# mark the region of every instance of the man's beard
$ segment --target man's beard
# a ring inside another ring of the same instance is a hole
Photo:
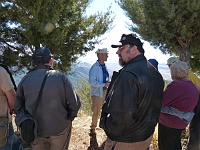
[[[127,65],[127,63],[121,59],[119,59],[119,64],[122,68],[123,67],[126,65]]]
[[[126,62],[123,60],[121,55],[119,55],[119,65],[122,67],[126,66],[132,58],[128,57],[128,61]],[[131,50],[130,46],[126,53],[129,54],[130,54],[130,48]]]

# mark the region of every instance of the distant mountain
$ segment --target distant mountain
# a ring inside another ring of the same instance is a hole
[[[69,73],[71,74],[69,75],[68,76],[69,80],[73,83],[71,84],[76,84],[78,80],[82,78],[86,80],[87,82],[89,79],[89,71],[91,67],[94,64],[92,64],[85,62],[80,62],[80,63],[75,65]],[[114,63],[106,63],[106,64],[110,77],[110,79],[113,73],[113,71],[117,71],[121,68],[118,64]]]
[[[93,64],[91,64],[84,62],[80,62],[78,65],[74,66],[70,72],[70,75],[68,75],[69,80],[73,83],[71,84],[76,84],[77,82],[80,78],[84,78],[87,82],[89,78],[89,71],[92,65]],[[167,82],[170,82],[171,81],[170,72],[168,66],[165,64],[159,64],[159,67],[158,67],[161,74],[166,81],[167,79]],[[107,66],[110,77],[112,76],[113,72],[113,71],[117,71],[121,68],[118,63],[106,63],[106,67]]]
[[[73,85],[76,86],[78,81],[81,79],[85,79],[87,82],[89,79],[89,71],[92,65],[92,64],[85,62],[80,62],[80,63],[73,66],[72,69],[67,76]],[[165,64],[159,64],[159,70],[165,80],[171,81],[170,73],[167,65]],[[117,71],[121,68],[118,63],[114,63],[114,62],[112,63],[106,63],[110,77],[111,78],[113,71]],[[17,85],[19,85],[18,84],[26,73],[28,72],[24,69],[22,72],[16,75],[14,75],[15,80]]]
[[[28,73],[27,69],[23,69],[17,74],[13,75],[13,77],[15,81],[16,85],[18,85],[21,80],[26,74],[27,73]],[[15,70],[17,68],[11,68],[11,70]]]
[[[159,72],[160,72],[164,79],[168,81],[172,81],[169,68],[168,67],[166,64],[159,64],[158,67]]]
[[[71,83],[75,86],[76,86],[76,85],[80,78],[81,79],[85,79],[87,82],[89,78],[89,69],[91,68],[91,64],[84,62],[82,64],[82,62],[78,64],[77,64],[74,66],[73,66],[71,71],[69,71],[69,75],[67,76]]]

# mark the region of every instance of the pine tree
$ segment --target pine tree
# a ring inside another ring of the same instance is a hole
[[[108,11],[104,13],[100,12],[89,16],[86,15],[86,9],[90,4],[92,0],[13,0],[11,1],[5,1],[0,3],[0,31],[1,35],[0,40],[0,50],[3,54],[2,59],[8,62],[10,66],[18,64],[19,69],[25,66],[30,70],[31,62],[31,54],[37,49],[42,46],[48,47],[52,52],[57,63],[57,67],[62,71],[66,71],[70,69],[72,63],[76,62],[78,57],[85,55],[88,52],[94,49],[96,44],[101,42],[100,36],[110,29],[113,20],[112,16],[112,12]]]
[[[130,30],[137,33],[145,40],[155,47],[158,47],[164,54],[168,53],[171,54],[175,54],[179,56],[181,60],[189,62],[190,59],[191,65],[194,70],[196,69],[200,70],[200,55],[199,51],[200,45],[200,0],[180,0],[176,1],[168,0],[118,0],[118,3],[125,12],[128,17],[129,17],[133,24],[130,26]]]

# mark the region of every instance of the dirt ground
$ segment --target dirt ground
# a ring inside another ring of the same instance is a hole
[[[106,140],[106,136],[104,132],[101,128],[97,128],[96,131],[96,137],[95,135],[91,137],[89,136],[89,132],[91,120],[91,117],[78,117],[73,121],[73,125],[71,138],[69,146],[69,150],[103,150],[105,141]],[[13,124],[15,132],[18,133],[17,130],[17,128],[14,123],[14,119],[13,120]],[[14,116],[12,117],[14,118]]]
[[[96,131],[96,136],[89,136],[89,132],[91,120],[91,117],[83,116],[79,117],[76,117],[74,121],[73,120],[73,125],[71,138],[69,146],[69,150],[103,150],[106,138],[106,136],[104,132],[101,128],[97,128]],[[158,150],[157,143],[158,142],[157,139],[158,139],[157,134],[157,126],[153,137],[152,143],[150,146],[150,150]],[[16,131],[17,129],[15,125],[14,126],[14,130]],[[30,150],[32,149],[27,149]]]
[[[90,125],[91,121],[91,117],[77,117],[73,122],[72,134],[69,146],[69,150],[103,150],[105,141],[106,140],[106,136],[104,132],[101,128],[97,128],[96,131],[96,136],[94,136],[90,137],[88,133],[89,133]]]

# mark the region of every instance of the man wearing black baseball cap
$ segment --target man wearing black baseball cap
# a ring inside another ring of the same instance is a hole
[[[119,57],[119,63],[123,68],[118,72],[114,72],[112,78],[110,85],[108,89],[106,97],[106,101],[102,108],[102,112],[100,122],[100,127],[103,128],[108,138],[107,139],[105,145],[105,149],[108,150],[124,149],[129,150],[146,150],[149,146],[151,142],[155,127],[158,121],[162,102],[164,83],[163,79],[160,73],[149,63],[144,55],[143,43],[141,41],[135,34],[123,34],[120,40],[120,44],[116,45],[111,45],[112,48],[118,48],[116,53]]]
[[[16,114],[15,122],[18,127],[21,125],[21,120],[22,116],[20,116],[21,108],[25,106],[27,111],[31,114],[37,123],[37,132],[35,136],[36,137],[32,143],[32,150],[45,150],[49,149],[54,150],[61,150],[68,149],[70,138],[71,136],[72,122],[77,115],[79,109],[81,104],[80,100],[68,78],[64,74],[57,70],[52,70],[53,64],[53,60],[52,55],[49,49],[45,47],[42,47],[35,51],[32,56],[32,60],[36,67],[25,76],[23,78],[19,84],[16,96],[14,110]],[[40,90],[45,76],[47,77],[42,92]],[[42,93],[42,94],[39,100],[37,99],[40,91]]]
[[[44,47],[45,48],[40,48],[34,52],[32,56],[32,60],[35,66],[36,65],[42,65],[47,64],[47,66],[50,61],[50,64],[53,68],[53,59],[51,59],[53,56],[48,48]]]
[[[134,34],[123,34],[121,37],[120,42],[119,40],[120,44],[112,45],[110,46],[113,48],[118,48],[118,51],[116,52],[119,56],[119,63],[121,66],[125,66],[129,60],[136,56],[133,56],[130,52],[130,55],[126,55],[126,53],[124,57],[124,54],[125,53],[118,53],[120,52],[125,48],[128,46],[129,46],[128,51],[129,53],[131,49],[137,48],[138,52],[138,54],[136,55],[143,54],[144,54],[143,44],[139,38]],[[124,58],[127,57],[129,58]]]

